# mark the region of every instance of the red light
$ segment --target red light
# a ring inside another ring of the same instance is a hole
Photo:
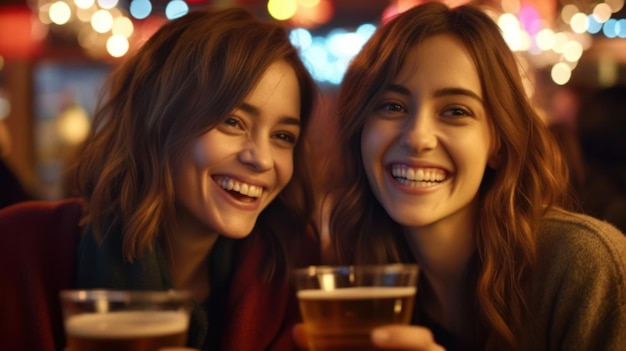
[[[16,58],[18,59],[29,58],[37,55],[42,50],[43,42],[43,38],[38,34],[43,32],[43,26],[27,7],[23,6],[10,6],[6,7],[0,7],[0,54],[8,59]]]

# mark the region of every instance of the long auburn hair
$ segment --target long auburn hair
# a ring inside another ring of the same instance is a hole
[[[378,29],[354,59],[345,74],[338,100],[340,152],[346,168],[334,196],[335,206],[330,219],[330,229],[336,261],[346,263],[371,263],[408,260],[401,226],[390,218],[370,190],[361,158],[361,135],[365,121],[371,114],[376,100],[399,72],[410,50],[426,38],[445,33],[456,37],[464,44],[474,62],[481,81],[486,110],[491,123],[501,165],[495,170],[487,169],[478,196],[478,215],[474,238],[477,250],[472,268],[473,284],[468,303],[482,323],[473,337],[486,343],[486,349],[519,349],[520,331],[526,317],[523,281],[536,259],[536,234],[539,222],[548,209],[566,203],[567,171],[559,151],[546,126],[532,106],[525,92],[516,59],[503,39],[498,27],[487,14],[477,7],[467,5],[451,9],[441,3],[431,2],[413,8],[395,17]]]
[[[176,210],[172,174],[177,161],[188,143],[217,125],[243,100],[271,64],[281,60],[287,62],[295,71],[300,87],[302,133],[304,137],[312,113],[317,93],[315,84],[289,40],[288,33],[278,24],[258,21],[246,10],[239,8],[217,10],[209,9],[195,11],[164,25],[135,54],[114,70],[108,80],[102,102],[95,114],[92,133],[77,161],[75,177],[79,194],[86,200],[86,215],[83,222],[92,226],[96,235],[101,236],[110,223],[121,226],[123,235],[123,250],[125,258],[131,261],[151,248],[156,238],[167,232],[176,232]],[[294,172],[291,182],[260,216],[254,229],[269,239],[276,254],[268,260],[268,270],[283,269],[289,249],[288,245],[302,234],[310,215],[311,193],[301,137],[294,151]]]

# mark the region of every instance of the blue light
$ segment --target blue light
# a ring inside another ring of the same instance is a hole
[[[365,41],[369,40],[369,38],[373,35],[376,30],[376,26],[372,24],[367,23],[361,25],[357,28],[356,33],[361,36],[364,40]]]
[[[130,4],[129,11],[132,16],[137,19],[144,19],[148,17],[152,11],[152,6],[150,0],[133,0]]]
[[[611,18],[606,22],[604,23],[603,28],[603,32],[606,37],[611,38],[615,38],[617,35],[616,29],[617,25],[617,21],[616,20]]]
[[[594,15],[588,15],[587,17],[588,23],[588,27],[587,32],[591,34],[595,34],[599,33],[602,29],[602,23],[598,22],[595,18]]]
[[[621,19],[617,21],[616,30],[617,33],[620,38],[626,38],[626,19]]]
[[[186,2],[182,0],[172,0],[166,5],[165,12],[167,19],[172,20],[181,17],[185,15],[189,12],[189,8]]]
[[[328,56],[326,48],[318,43],[314,40],[310,47],[306,50],[301,53],[302,59],[306,66],[309,70],[314,79],[321,82],[325,81],[325,68],[328,62]]]
[[[295,47],[299,49],[301,58],[307,68],[315,80],[319,82],[324,82],[335,85],[340,84],[347,68],[352,59],[361,49],[364,43],[369,39],[376,29],[375,25],[369,24],[365,24],[358,27],[354,33],[342,28],[333,29],[325,36],[318,36],[312,37],[308,30],[300,28],[293,29],[290,33],[290,40]]]
[[[295,28],[290,32],[289,37],[292,44],[297,48],[301,50],[305,50],[311,46],[313,40],[311,33],[307,30],[303,28]]]

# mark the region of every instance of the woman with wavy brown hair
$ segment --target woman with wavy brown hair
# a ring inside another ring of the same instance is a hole
[[[626,346],[626,239],[615,228],[596,219],[566,211],[567,172],[555,142],[525,94],[518,65],[494,21],[478,7],[466,6],[451,9],[440,3],[427,3],[404,12],[382,25],[350,64],[342,83],[338,103],[341,160],[345,163],[338,190],[331,195],[335,202],[330,218],[331,256],[335,263],[360,264],[387,262],[416,262],[422,267],[414,323],[422,326],[381,328],[373,333],[374,343],[379,347],[422,350],[440,349],[427,335],[434,335],[434,341],[450,350],[618,350]]]
[[[294,350],[290,326],[300,318],[289,278],[290,267],[307,259],[297,249],[310,232],[311,193],[303,147],[316,96],[316,87],[286,32],[279,24],[260,22],[241,8],[218,10],[197,10],[164,25],[131,57],[112,72],[103,101],[96,113],[91,136],[77,161],[76,178],[79,198],[52,203],[33,202],[0,211],[0,257],[6,269],[1,272],[0,308],[5,316],[10,315],[10,323],[2,323],[4,337],[0,341],[0,349],[58,350],[64,347],[58,292],[69,288],[97,288],[135,290],[189,290],[195,300],[187,345],[201,350]],[[308,251],[316,251],[307,241]]]

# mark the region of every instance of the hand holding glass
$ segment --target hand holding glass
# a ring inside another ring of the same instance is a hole
[[[324,351],[377,350],[370,341],[370,333],[376,327],[392,324],[409,324],[412,318],[418,271],[417,265],[390,264],[390,265],[354,266],[315,266],[297,270],[295,276],[298,298],[309,345],[310,351]]]
[[[100,290],[61,291],[61,300],[63,311],[68,351],[96,351],[105,350],[128,351],[155,351],[165,347],[181,347],[185,345],[189,321],[190,294],[182,291],[122,291]]]

